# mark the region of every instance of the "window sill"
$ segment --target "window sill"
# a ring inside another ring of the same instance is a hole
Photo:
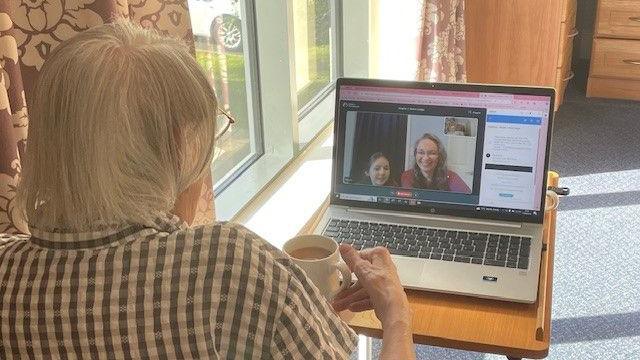
[[[290,149],[284,149],[280,147],[273,148],[261,156],[252,164],[215,198],[216,220],[234,220],[243,217],[244,209],[254,207],[262,192],[273,192],[272,188],[278,184],[282,185],[287,180],[280,180],[284,174],[291,174],[291,169],[300,167],[306,156],[311,156],[311,150],[321,146],[317,143],[325,140],[332,132],[327,130],[327,125],[334,116],[335,91],[331,90],[299,121],[299,134],[297,148],[302,149],[299,153],[292,154]],[[329,145],[328,156],[331,161],[331,145]],[[212,171],[215,172],[215,164]]]
[[[333,127],[329,125],[317,138],[310,143],[308,148],[289,166],[260,194],[242,211],[232,220],[241,223],[275,246],[281,248],[284,243],[298,233],[322,204],[330,192],[331,170],[332,163]]]
[[[320,95],[319,100],[313,102],[313,108],[308,110],[304,109],[299,114],[302,118],[299,123],[299,143],[301,148],[303,148],[313,140],[327,124],[327,119],[333,119],[335,110],[335,89],[330,87],[324,90]],[[335,88],[335,83],[331,85]]]
[[[231,220],[240,212],[245,204],[249,203],[259,190],[268,185],[270,180],[278,174],[278,171],[284,167],[291,158],[290,154],[282,154],[274,152],[264,154],[260,157],[236,179],[220,194],[215,199],[215,204],[216,220],[222,221]],[[213,170],[215,172],[215,165]]]

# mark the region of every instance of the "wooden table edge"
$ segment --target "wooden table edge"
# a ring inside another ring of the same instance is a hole
[[[537,348],[532,348],[526,349],[501,346],[493,344],[480,343],[471,341],[455,340],[440,337],[417,334],[413,334],[413,340],[414,344],[436,346],[445,348],[504,355],[519,358],[544,359],[549,353],[549,343],[541,342],[541,346]],[[367,336],[378,339],[382,339],[383,332],[382,329],[376,329],[349,324],[354,331],[359,335]]]
[[[497,345],[469,341],[455,340],[439,337],[417,334],[413,334],[413,342],[416,344],[432,346],[477,352],[506,355],[511,357],[522,358],[542,359],[548,356],[549,348],[549,343],[541,342],[540,348],[532,348],[526,349],[505,347]],[[358,334],[378,339],[382,339],[383,335],[382,329],[376,329],[349,324],[352,329]]]

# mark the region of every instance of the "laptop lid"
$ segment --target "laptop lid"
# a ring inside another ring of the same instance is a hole
[[[435,83],[342,78],[337,80],[331,199],[332,204],[376,209],[393,210],[534,223],[542,223],[543,219],[555,92],[553,88],[542,88],[469,84]]]

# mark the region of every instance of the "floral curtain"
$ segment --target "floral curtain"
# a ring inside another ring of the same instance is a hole
[[[27,226],[19,220],[13,201],[16,185],[20,175],[21,163],[28,137],[28,106],[35,81],[42,65],[53,48],[63,41],[84,30],[111,20],[117,16],[127,17],[145,27],[154,28],[164,34],[182,38],[190,44],[193,50],[193,42],[187,0],[0,0],[0,233],[27,233]],[[205,181],[199,203],[195,223],[205,223],[213,220],[213,203],[212,182],[210,178]]]
[[[464,13],[464,0],[423,0],[419,46],[417,79],[425,81],[452,82],[466,82],[465,59],[465,36]]]

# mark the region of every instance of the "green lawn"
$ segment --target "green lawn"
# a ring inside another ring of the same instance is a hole
[[[196,49],[196,61],[208,72],[215,74],[219,74],[222,66],[222,61],[226,60],[226,65],[228,73],[228,77],[230,81],[244,81],[244,58],[242,53],[229,53],[222,55],[212,51],[200,49]]]
[[[213,76],[215,88],[219,106],[228,108],[236,121],[232,128],[216,145],[224,151],[214,164],[214,182],[220,179],[245,157],[250,153],[249,128],[247,97],[245,83],[244,61],[242,53],[229,53],[222,55],[206,49],[196,48],[196,60],[205,70],[209,74]],[[228,97],[222,88],[225,83],[228,89]]]
[[[199,64],[209,73],[213,75],[216,80],[215,85],[218,97],[222,96],[221,88],[225,64],[227,83],[229,87],[229,106],[236,116],[240,117],[246,114],[246,94],[244,84],[245,79],[244,62],[243,54],[239,53],[229,53],[222,55],[212,51],[201,49],[196,50],[196,58]],[[309,60],[310,64],[314,64],[314,70],[310,77],[310,82],[303,88],[298,90],[298,103],[300,108],[306,104],[323,88],[330,82],[330,52],[329,45],[318,45],[309,49]],[[221,101],[226,99],[219,98]]]
[[[298,90],[298,109],[302,108],[305,105],[314,97],[318,94],[319,91],[329,84],[330,80],[331,55],[329,45],[319,45],[311,48],[310,47],[309,60],[310,65],[315,63],[315,70],[310,76],[310,82],[303,88]]]
[[[224,154],[216,160],[214,176],[214,181],[221,177],[250,152],[249,140],[250,136],[246,88],[244,55],[240,53],[231,53],[221,54],[206,44],[196,44],[196,60],[214,80],[214,86],[218,100],[218,105],[227,107],[236,120],[228,136],[224,136],[218,146],[224,150]],[[303,88],[298,90],[298,103],[300,109],[311,100],[323,88],[330,82],[330,52],[328,44],[310,48],[310,63],[314,65],[315,70],[310,76],[310,82]],[[223,91],[225,83],[228,90],[228,95]],[[270,94],[262,94],[265,98]]]

